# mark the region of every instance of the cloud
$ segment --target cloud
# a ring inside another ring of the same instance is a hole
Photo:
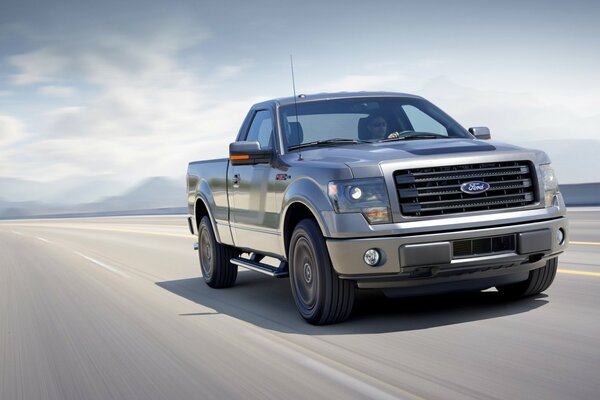
[[[162,160],[175,160],[183,150],[192,148],[205,137],[224,141],[217,146],[206,145],[214,152],[221,145],[226,149],[226,134],[233,136],[239,122],[226,117],[221,121],[207,121],[201,114],[220,108],[220,104],[211,104],[204,93],[205,85],[194,72],[180,62],[181,52],[202,42],[206,36],[201,30],[190,30],[162,27],[147,35],[135,35],[106,33],[82,42],[54,38],[51,46],[44,45],[25,53],[9,56],[7,63],[15,69],[9,80],[12,84],[22,86],[44,85],[34,89],[37,95],[68,98],[71,104],[45,102],[36,108],[36,135],[29,135],[29,141],[20,144],[17,152],[8,149],[6,145],[25,137],[24,125],[11,115],[0,119],[0,146],[2,162],[0,175],[28,178],[35,176],[47,180],[86,175],[125,175],[131,179],[138,179],[150,175],[185,174],[185,166],[170,167]],[[231,75],[237,72],[232,67],[224,71]],[[209,128],[207,122],[216,124]],[[202,151],[195,155],[202,157]]]
[[[560,103],[550,103],[545,99],[531,93],[518,93],[495,90],[484,90],[472,88],[457,84],[445,76],[429,80],[419,91],[420,94],[432,101],[455,118],[462,124],[468,126],[489,126],[495,138],[516,143],[535,140],[578,138],[583,139],[600,139],[600,114],[588,116],[577,113],[565,107]]]
[[[26,134],[25,135],[24,124],[20,120],[11,116],[4,115],[0,115],[0,146],[7,146],[25,138]]]
[[[13,161],[18,153],[15,148],[15,145],[20,141],[26,138],[25,127],[22,121],[14,117],[5,115],[0,115],[0,176],[5,175],[9,175],[14,172],[19,167],[18,163]]]
[[[8,63],[17,71],[11,75],[12,84],[25,85],[65,81],[72,77],[85,80],[86,82],[100,85],[142,81],[157,73],[171,70],[177,62],[177,56],[182,51],[201,44],[209,35],[197,30],[192,32],[162,26],[160,30],[142,34],[103,33],[79,43],[67,38],[55,37],[51,46],[45,46],[25,53],[8,56]],[[58,45],[62,41],[66,42],[62,45]]]
[[[39,89],[38,92],[43,95],[47,96],[56,97],[70,97],[77,93],[77,89],[73,87],[63,86],[47,85],[49,86],[44,86]]]
[[[67,58],[57,53],[56,49],[48,48],[43,48],[27,53],[10,56],[8,59],[8,64],[16,68],[18,72],[12,76],[12,83],[19,85],[27,85],[46,82],[50,82],[60,77],[69,63]]]
[[[76,103],[67,106],[53,107],[44,112],[38,135],[20,147],[20,156],[12,157],[14,175],[19,177],[42,176],[48,180],[82,175],[95,176],[100,174],[138,179],[148,176],[159,175],[179,176],[185,174],[188,161],[227,155],[228,144],[233,141],[249,106],[256,100],[252,98],[229,101],[215,101],[208,95],[213,85],[182,63],[179,57],[180,51],[195,42],[189,39],[175,40],[178,36],[174,34],[141,40],[124,37],[106,37],[91,47],[75,51],[71,48],[38,50],[11,60],[20,67],[13,79],[20,84],[44,82],[38,93],[46,95],[61,95],[78,94]],[[72,86],[61,85],[55,76],[65,77],[71,74],[85,85],[93,87],[93,95]],[[221,78],[234,77],[247,66],[226,65],[217,70]],[[52,59],[52,66],[47,70],[30,66],[29,61],[41,63],[45,54]]]
[[[234,78],[240,75],[243,70],[248,67],[245,65],[223,65],[217,69],[216,74],[216,78],[222,80]]]
[[[393,73],[387,73],[385,74],[353,74],[344,76],[337,80],[328,83],[324,83],[303,89],[302,91],[308,93],[324,92],[347,91],[381,90],[381,88],[396,86],[403,80],[403,76],[401,74]]]
[[[39,107],[28,126],[35,126],[35,135],[11,120],[10,136],[22,138],[28,135],[28,140],[18,144],[19,152],[0,154],[5,165],[4,170],[21,177],[42,176],[47,179],[79,175],[120,175],[135,179],[155,175],[179,175],[185,172],[187,161],[227,156],[227,144],[233,140],[250,105],[258,100],[249,95],[241,96],[241,89],[254,93],[259,86],[254,81],[243,88],[232,85],[226,88],[227,80],[245,76],[251,62],[240,63],[239,58],[224,59],[217,67],[201,51],[208,35],[196,29],[157,26],[144,34],[121,31],[94,35],[89,31],[85,40],[60,40],[42,41],[37,49],[8,57],[9,64],[15,69],[8,81],[20,86],[16,92],[30,91],[45,103]],[[425,54],[410,61],[398,60],[367,64],[363,68],[322,78],[315,72],[308,87],[302,83],[302,69],[296,69],[298,92],[381,90],[408,92],[424,95],[466,125],[489,125],[495,138],[516,143],[552,137],[559,138],[567,135],[590,138],[597,137],[600,116],[584,116],[563,107],[556,99],[525,93],[473,89],[444,78],[430,80],[441,69],[450,69],[449,65],[458,65],[457,60]],[[278,83],[260,88],[260,93],[272,92]],[[282,69],[289,72],[287,64]]]

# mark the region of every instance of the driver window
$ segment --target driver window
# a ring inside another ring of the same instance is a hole
[[[248,133],[246,137],[246,141],[257,141],[260,143],[261,149],[268,149],[273,147],[273,126],[270,111],[266,110],[261,110],[256,113],[250,126]]]

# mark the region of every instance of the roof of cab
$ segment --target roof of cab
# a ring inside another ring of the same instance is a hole
[[[314,101],[336,99],[364,98],[373,97],[395,97],[422,98],[419,96],[403,93],[393,92],[374,92],[363,91],[359,92],[340,92],[328,93],[306,94],[300,94],[295,98],[292,96],[272,99],[255,104],[253,107],[259,107],[275,105],[283,106],[293,104],[295,99],[297,104]]]

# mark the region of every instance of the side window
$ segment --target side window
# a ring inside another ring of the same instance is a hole
[[[266,110],[261,110],[256,113],[251,124],[245,140],[248,141],[258,141],[262,149],[273,148],[273,125],[270,111]]]
[[[411,124],[416,132],[420,132],[435,133],[443,135],[448,135],[447,129],[441,124],[430,116],[419,109],[411,105],[403,105],[402,108],[406,114]]]

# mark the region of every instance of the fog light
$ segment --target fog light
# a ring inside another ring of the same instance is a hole
[[[370,266],[373,266],[377,265],[380,260],[380,255],[378,250],[374,249],[370,249],[366,251],[364,255],[364,262]]]
[[[561,228],[559,228],[557,232],[557,241],[559,245],[563,245],[565,240],[565,234],[563,229]]]

